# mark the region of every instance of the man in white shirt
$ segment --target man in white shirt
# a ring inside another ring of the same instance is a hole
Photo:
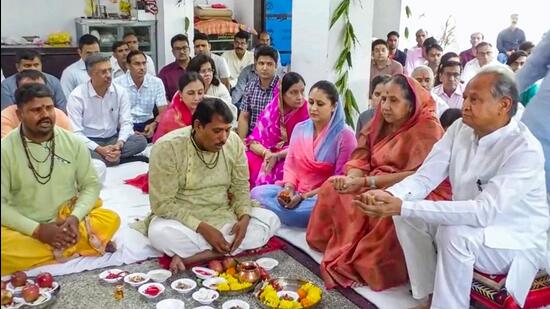
[[[463,118],[454,122],[440,141],[434,145],[433,149],[417,172],[384,191],[379,190],[367,192],[356,198],[355,205],[371,216],[393,216],[397,234],[404,252],[414,298],[421,299],[433,294],[430,308],[469,308],[471,286],[474,269],[490,274],[507,274],[506,289],[521,308],[538,270],[544,266],[550,217],[546,194],[544,168],[544,158],[541,145],[524,124],[512,118],[517,109],[519,94],[511,71],[494,66],[482,71],[471,80],[464,91]],[[447,177],[451,182],[453,201],[428,201],[423,199]]]
[[[75,88],[79,85],[87,82],[90,78],[86,69],[85,60],[89,56],[100,52],[99,42],[97,38],[90,34],[86,34],[80,37],[78,45],[78,52],[81,59],[65,68],[62,73],[60,81],[65,96],[68,97]]]
[[[160,119],[168,104],[166,98],[164,86],[160,78],[151,75],[146,73],[147,64],[145,55],[142,51],[134,50],[127,55],[128,73],[114,80],[115,83],[125,88],[129,95],[133,122],[133,130],[137,133],[143,134],[147,139],[151,139]],[[154,116],[155,105],[158,110],[158,117]]]
[[[436,116],[439,118],[449,107],[446,102],[432,93],[431,94],[435,80],[433,72],[430,67],[424,65],[420,65],[415,68],[411,73],[411,77],[420,83],[423,88],[430,92],[432,97],[436,104]]]
[[[123,35],[123,41],[127,44],[130,50],[130,51],[135,50],[139,50],[139,41],[136,35],[135,34],[130,32]],[[153,60],[150,56],[146,54],[147,62],[147,72],[152,75],[156,76],[156,72],[155,65]]]
[[[231,87],[235,87],[239,76],[242,71],[244,67],[254,63],[254,58],[253,53],[247,50],[250,37],[249,33],[245,31],[239,31],[234,38],[234,50],[225,51],[221,56],[226,60],[229,69],[230,75],[229,79]]]
[[[134,135],[129,97],[127,91],[122,87],[112,83],[111,72],[111,64],[108,57],[103,57],[99,53],[86,58],[86,66],[91,80],[80,85],[69,95],[67,105],[68,113],[75,134],[81,137],[91,152],[93,158],[101,160],[109,166],[119,165],[122,159],[127,159],[142,152],[147,147],[147,140],[143,135]]]
[[[441,64],[441,72],[439,75],[439,79],[441,82],[441,84],[433,88],[432,95],[441,99],[447,103],[450,108],[456,108],[461,109],[463,101],[463,86],[460,81],[461,71],[461,66],[460,62],[454,61],[447,61]]]
[[[112,74],[113,80],[121,76],[126,74],[127,70],[127,64],[126,59],[130,51],[128,45],[122,41],[118,41],[113,43],[112,50],[112,55],[110,59],[112,68]]]
[[[208,40],[208,36],[205,34],[199,32],[195,32],[193,41],[194,47],[195,56],[202,54],[209,56],[214,60],[216,68],[216,77],[225,85],[228,90],[231,89],[231,85],[229,81],[230,75],[228,64],[224,58],[211,52],[211,45]]]
[[[480,71],[483,66],[490,64],[499,64],[499,62],[495,60],[493,52],[493,48],[491,44],[487,42],[480,42],[476,47],[476,57],[467,63],[464,67],[461,78],[464,83],[466,84]]]

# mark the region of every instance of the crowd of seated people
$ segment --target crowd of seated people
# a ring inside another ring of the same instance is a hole
[[[111,239],[121,223],[117,214],[102,207],[99,192],[108,167],[135,161],[149,162],[149,172],[126,182],[149,194],[151,211],[141,229],[155,249],[171,257],[170,269],[174,272],[184,271],[189,264],[264,246],[282,224],[303,230],[309,247],[324,254],[319,269],[327,288],[368,286],[377,292],[410,282],[413,296],[436,308],[468,308],[473,269],[492,274],[509,274],[506,289],[521,306],[536,273],[545,267],[550,270],[549,227],[550,126],[547,119],[550,84],[550,33],[534,48],[524,42],[506,43],[505,64],[493,56],[493,46],[478,32],[471,35],[471,49],[443,54],[443,47],[422,28],[416,32],[417,45],[406,51],[398,50],[399,34],[393,31],[373,42],[368,101],[353,128],[345,122],[344,103],[334,84],[324,80],[314,82],[306,95],[306,80],[297,72],[279,73],[280,54],[262,32],[262,42],[252,51],[246,50],[251,36],[242,31],[235,35],[234,48],[220,56],[212,53],[207,34],[195,33],[192,47],[184,34],[177,34],[170,43],[175,60],[156,73],[151,57],[139,50],[139,39],[132,33],[125,34],[124,41],[113,43],[113,57],[101,56],[97,39],[87,34],[79,39],[79,60],[65,69],[60,79],[42,72],[41,54],[30,50],[17,55],[17,73],[2,81],[2,275],[81,256],[97,256],[117,250]],[[513,35],[507,31],[497,44]]]

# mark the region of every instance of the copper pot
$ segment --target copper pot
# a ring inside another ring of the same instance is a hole
[[[251,283],[255,283],[259,280],[260,276],[260,272],[259,267],[256,262],[251,261],[247,261],[245,262],[239,263],[237,266],[237,274],[238,278],[242,281],[246,281]]]

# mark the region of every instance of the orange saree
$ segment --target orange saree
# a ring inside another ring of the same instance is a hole
[[[350,287],[353,283],[366,284],[372,289],[378,291],[404,284],[407,280],[407,272],[404,257],[395,232],[392,218],[370,218],[357,208],[351,205],[353,194],[341,195],[336,192],[330,182],[326,182],[321,188],[308,225],[306,238],[310,247],[325,253],[321,265],[321,275],[327,288],[333,288],[337,286]],[[435,103],[429,92],[423,89],[417,81],[408,78],[409,85],[415,94],[414,111],[408,121],[396,131],[386,136],[381,136],[384,121],[379,106],[371,123],[361,131],[358,145],[345,169],[361,169],[365,175],[373,176],[414,170],[418,169],[436,142],[442,137],[444,132],[435,115]],[[432,200],[447,200],[451,198],[450,184],[446,180],[426,198]]]

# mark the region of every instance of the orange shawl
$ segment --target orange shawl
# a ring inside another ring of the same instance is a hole
[[[362,129],[358,141],[358,147],[352,154],[351,159],[346,165],[346,171],[353,168],[364,170],[365,174],[371,176],[417,170],[426,158],[435,143],[443,136],[444,132],[439,121],[436,117],[435,108],[436,104],[430,93],[421,86],[416,80],[407,77],[408,82],[415,95],[415,102],[414,111],[410,118],[396,131],[384,137],[380,136],[383,128],[386,123],[381,113],[381,105],[378,106],[374,117],[369,124]],[[442,186],[438,187],[433,193],[439,195],[440,199],[450,199],[450,188],[448,183],[444,182]]]
[[[369,217],[351,203],[353,195],[337,193],[330,182],[325,182],[320,191],[308,225],[306,239],[310,247],[325,254],[320,266],[321,275],[327,288],[332,288],[337,286],[350,287],[354,282],[367,284],[373,290],[378,291],[404,284],[408,280],[404,257],[396,235],[392,217],[378,218]],[[421,165],[434,145],[442,136],[444,132],[439,122],[435,117],[435,103],[429,92],[425,90],[414,80],[407,78],[410,86],[415,94],[415,107],[410,119],[395,132],[385,137],[380,136],[384,123],[379,106],[373,120],[361,131],[359,146],[352,155],[352,159],[346,165],[346,169],[358,168],[364,171],[366,175],[377,175],[416,170]],[[449,182],[445,181],[426,198],[433,200],[451,199],[451,192]]]

